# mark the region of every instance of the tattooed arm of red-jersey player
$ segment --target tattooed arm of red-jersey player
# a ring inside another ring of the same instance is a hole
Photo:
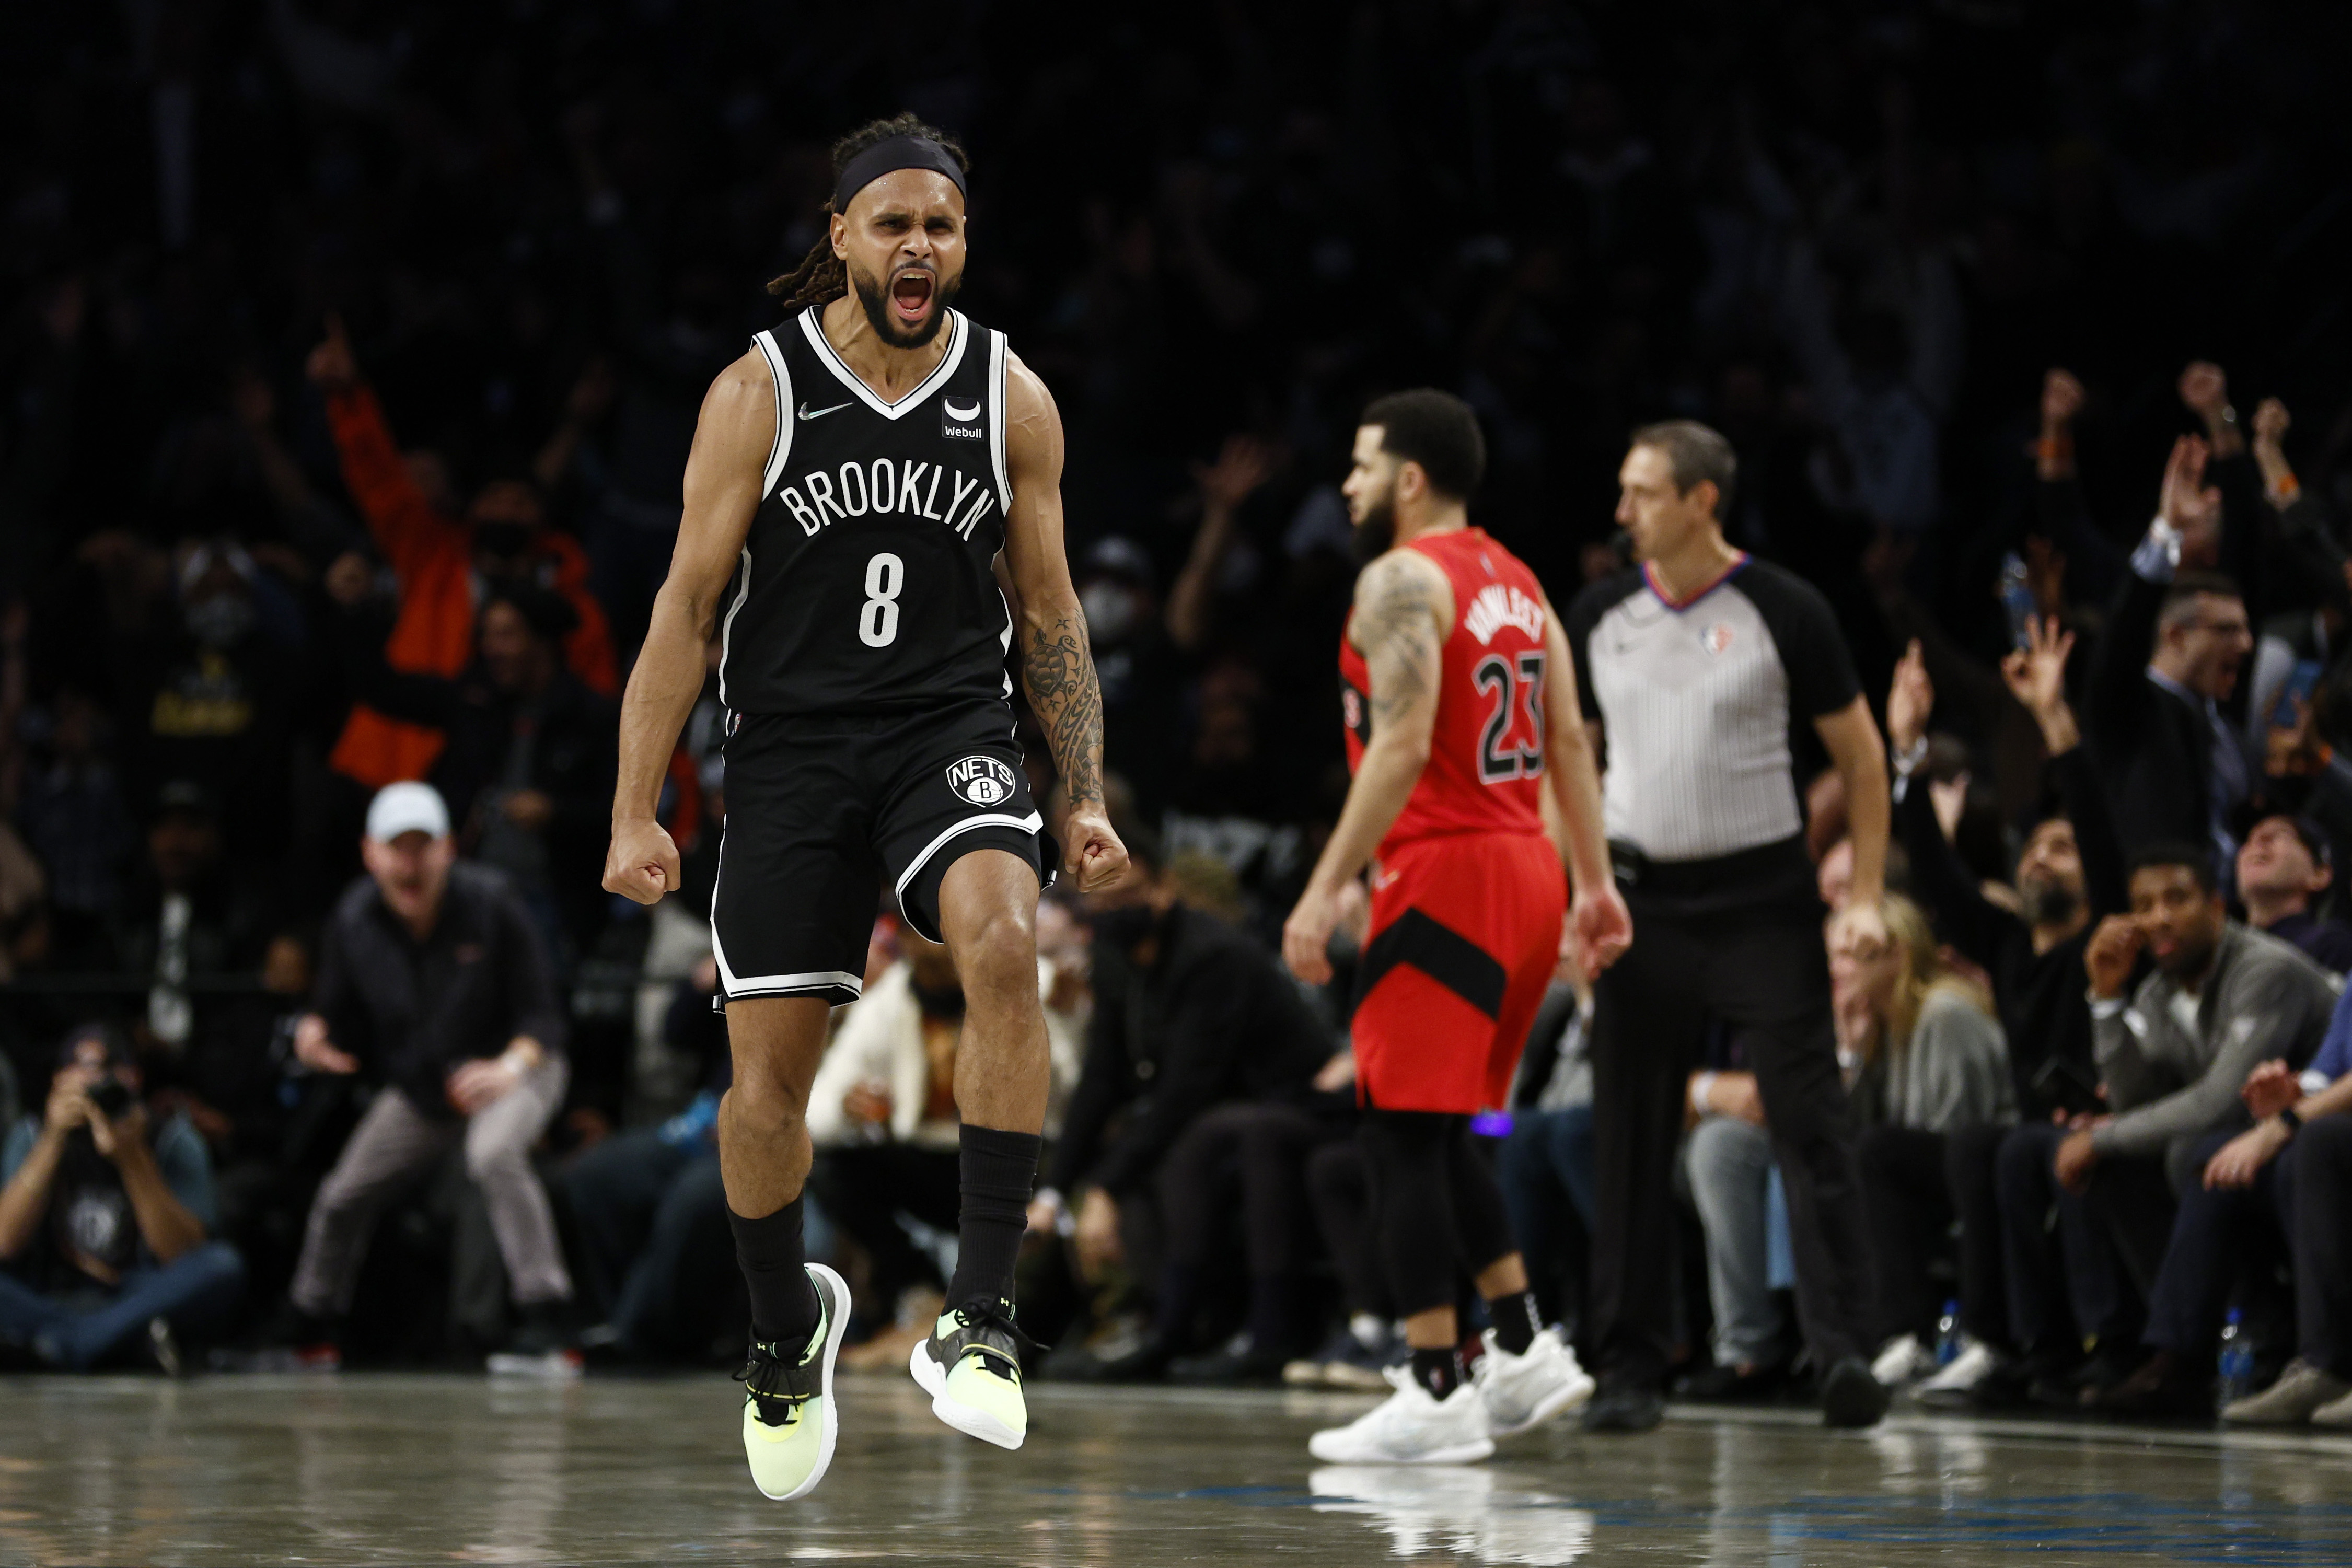
[[[1601,788],[1590,731],[1581,714],[1575,667],[1558,614],[1547,599],[1544,603],[1548,676],[1544,685],[1546,815],[1570,868],[1573,891],[1565,938],[1570,954],[1589,979],[1616,959],[1633,940],[1630,915],[1615,886],[1604,836]]]

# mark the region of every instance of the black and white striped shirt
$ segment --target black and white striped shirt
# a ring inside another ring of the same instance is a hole
[[[1666,598],[1644,569],[1626,570],[1587,588],[1564,616],[1585,716],[1602,722],[1608,751],[1603,796],[1606,835],[1660,862],[1711,859],[1795,838],[1804,826],[1790,742],[1790,728],[1847,707],[1860,691],[1852,659],[1828,603],[1813,587],[1780,568],[1743,557],[1724,576],[1680,602]]]

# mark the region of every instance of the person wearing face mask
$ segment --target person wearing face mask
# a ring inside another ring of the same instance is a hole
[[[130,750],[127,770],[134,778],[195,781],[224,805],[223,827],[230,847],[243,862],[274,861],[280,852],[287,806],[285,761],[295,697],[291,653],[299,642],[299,613],[287,592],[235,541],[216,540],[187,548],[175,574],[180,624],[158,640],[129,640],[116,651]]]
[[[375,392],[363,382],[341,319],[330,317],[325,338],[310,357],[307,374],[323,395],[346,486],[399,584],[399,612],[383,655],[397,672],[447,677],[459,676],[475,654],[478,612],[493,583],[519,580],[557,592],[570,604],[577,622],[562,639],[564,663],[590,689],[607,697],[618,693],[617,671],[605,615],[588,587],[589,562],[576,542],[545,524],[543,502],[534,477],[520,470],[491,476],[458,517],[446,503],[446,481],[428,454],[399,452]],[[354,707],[329,762],[335,771],[371,789],[425,775],[444,745],[438,730],[389,716],[364,705]]]
[[[1154,1373],[1182,1348],[1193,1312],[1205,1299],[1203,1276],[1225,1213],[1213,1182],[1165,1179],[1183,1135],[1215,1108],[1239,1103],[1305,1102],[1316,1075],[1332,1055],[1334,1041],[1270,954],[1243,932],[1181,902],[1156,833],[1122,825],[1131,861],[1142,873],[1117,890],[1092,897],[1094,1001],[1079,1081],[1029,1220],[1032,1229],[1054,1229],[1068,1207],[1076,1209],[1073,1237],[1081,1270],[1092,1279],[1156,1233],[1166,1237],[1165,1260],[1129,1259],[1159,1286],[1161,1331],[1148,1359]],[[1279,1220],[1245,1197],[1254,1316],[1270,1323],[1285,1312],[1297,1245],[1280,1239]]]

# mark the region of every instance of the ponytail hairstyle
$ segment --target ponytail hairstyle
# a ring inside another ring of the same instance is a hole
[[[845,264],[833,252],[829,223],[795,269],[766,284],[767,292],[782,299],[789,310],[824,306],[850,292]],[[936,141],[969,173],[969,156],[953,138],[907,111],[888,119],[873,121],[848,133],[833,145],[830,154],[833,181],[836,183],[851,161],[868,149],[897,137],[920,137]],[[835,212],[835,199],[829,194],[819,211],[828,220]]]

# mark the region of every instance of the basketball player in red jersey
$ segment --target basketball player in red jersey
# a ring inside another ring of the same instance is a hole
[[[1364,569],[1339,653],[1353,781],[1340,818],[1284,932],[1285,960],[1303,980],[1323,983],[1339,890],[1371,864],[1371,912],[1352,1028],[1379,1246],[1412,1355],[1392,1397],[1352,1425],[1315,1434],[1309,1451],[1328,1463],[1469,1463],[1492,1454],[1495,1437],[1526,1430],[1588,1398],[1593,1386],[1556,1330],[1541,1325],[1494,1176],[1471,1141],[1470,1116],[1504,1103],[1521,1049],[1560,954],[1564,906],[1575,956],[1596,973],[1631,943],[1631,921],[1609,872],[1598,785],[1563,634],[1533,572],[1466,518],[1465,505],[1484,469],[1484,445],[1474,413],[1453,394],[1422,389],[1378,399],[1363,413],[1345,487]],[[1457,1263],[1472,1275],[1494,1318],[1474,1381],[1464,1375],[1453,1296]],[[1575,876],[1572,907],[1561,867],[1563,850]]]

